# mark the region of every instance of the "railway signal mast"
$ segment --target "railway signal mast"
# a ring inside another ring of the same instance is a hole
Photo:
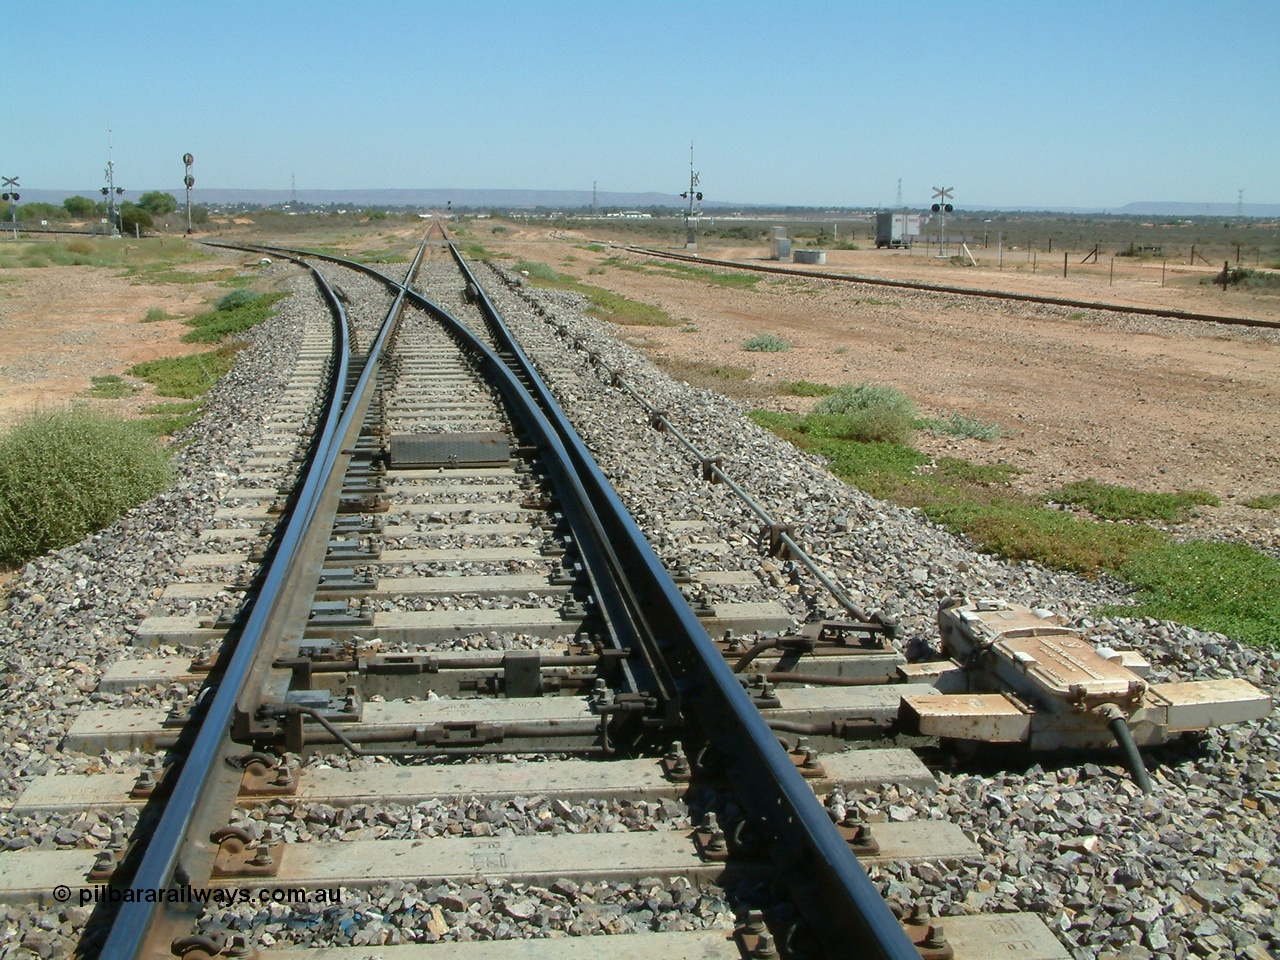
[[[686,249],[696,249],[697,245],[696,236],[696,225],[701,213],[701,203],[704,195],[696,189],[700,182],[699,174],[694,171],[694,145],[691,141],[690,162],[690,185],[688,191],[681,194],[682,198],[687,199],[688,205],[686,215]],[[695,214],[695,201],[697,205],[697,211]]]
[[[932,197],[935,201],[931,207],[932,212],[941,214],[939,258],[945,258],[945,234],[946,214],[953,211],[954,207],[949,201],[953,198],[953,187],[933,187]]]
[[[195,181],[191,171],[192,166],[194,162],[194,156],[190,153],[185,153],[182,158],[185,170],[184,181],[186,196],[187,234],[192,234],[192,213],[191,192]]]
[[[4,193],[0,194],[0,198],[10,203],[10,209],[13,234],[13,239],[17,240],[18,234],[16,219],[16,206],[21,197],[16,190],[20,185],[18,176],[12,177],[0,177],[3,182]]]
[[[108,206],[108,217],[112,236],[119,236],[120,232],[118,228],[116,198],[124,192],[124,188],[114,186],[114,161],[109,159],[105,173],[107,185],[100,189],[102,194],[107,200]]]

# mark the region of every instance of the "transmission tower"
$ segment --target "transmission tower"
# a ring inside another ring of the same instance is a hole
[[[897,183],[897,188],[895,206],[901,210],[903,207],[902,178],[898,178]]]
[[[598,202],[597,185],[596,181],[593,181],[592,206],[592,215],[598,215]]]
[[[1237,219],[1243,219],[1244,214],[1243,211],[1243,188],[1240,188],[1238,192],[1237,211]]]

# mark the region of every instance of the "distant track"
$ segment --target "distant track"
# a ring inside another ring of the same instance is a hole
[[[636,246],[624,246],[625,250],[635,253],[694,263],[806,278],[813,278],[914,290],[1006,300],[1139,315],[1269,329],[1280,329],[1280,321],[1197,313],[1193,312],[1015,293],[988,289],[960,287],[826,272],[797,270],[786,268],[729,261],[674,253]]]

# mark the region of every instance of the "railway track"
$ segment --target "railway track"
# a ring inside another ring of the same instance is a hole
[[[805,661],[804,687],[770,686],[796,676],[787,649],[708,637],[795,634],[789,610],[757,600],[737,558],[743,551],[692,520],[669,522],[658,549],[701,561],[693,565],[653,554],[577,438],[560,422],[541,375],[493,325],[485,284],[459,273],[443,245],[425,244],[406,276],[430,301],[387,282],[379,293],[351,267],[326,264],[335,329],[353,345],[345,362],[320,321],[307,331],[286,403],[248,466],[257,475],[231,491],[205,541],[137,634],[139,643],[196,648],[198,655],[119,662],[102,680],[104,691],[169,690],[161,705],[87,712],[73,725],[66,748],[88,754],[135,749],[126,772],[37,779],[14,807],[22,811],[94,811],[146,824],[123,860],[78,849],[0,864],[6,897],[40,898],[57,888],[150,890],[305,891],[306,902],[220,904],[196,921],[190,903],[102,903],[90,933],[108,930],[101,956],[237,956],[255,948],[280,960],[308,941],[358,943],[357,956],[403,941],[509,937],[657,929],[621,943],[587,937],[525,942],[519,956],[596,955],[626,949],[647,956],[921,956],[910,941],[929,942],[925,956],[1067,956],[1039,920],[1018,914],[928,920],[921,901],[906,929],[894,919],[853,854],[872,864],[949,864],[979,857],[971,839],[943,822],[860,823],[853,798],[864,788],[929,793],[934,777],[906,751],[873,749],[815,755],[811,745],[776,741],[796,730],[866,735],[893,725],[900,695],[883,687],[903,663],[879,638],[887,624],[866,614],[828,630],[827,647]],[[806,556],[798,535],[754,506],[775,555]],[[732,667],[755,658],[762,679],[744,690]],[[702,475],[735,486],[716,457],[699,457]],[[826,584],[845,617],[862,613],[836,584]],[[180,766],[143,759],[155,749],[186,757]],[[359,909],[343,910],[342,898],[367,890]],[[306,451],[312,466],[305,480],[291,474]],[[327,380],[341,388],[332,403],[319,388]],[[814,798],[824,794],[842,829]]]
[[[1174,319],[1267,329],[1280,329],[1280,321],[1157,308],[1018,293],[1008,291],[862,276],[824,271],[798,270],[783,267],[715,259],[639,246],[623,246],[628,252],[665,259],[763,273],[813,279],[819,279],[936,293],[1057,306]]]

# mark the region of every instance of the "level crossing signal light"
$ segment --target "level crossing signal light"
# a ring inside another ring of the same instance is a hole
[[[949,203],[943,204],[934,203],[931,207],[932,212],[938,213],[936,212],[944,211],[949,213],[953,211],[953,205]]]

